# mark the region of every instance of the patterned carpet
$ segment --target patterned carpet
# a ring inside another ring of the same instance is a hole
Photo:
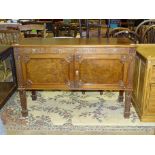
[[[19,97],[17,92],[13,95],[7,103],[0,111],[0,116],[4,122],[7,134],[137,134],[154,134],[155,123],[148,123],[140,122],[136,113],[133,107],[131,109],[131,115],[129,119],[124,119],[123,115],[124,109],[124,102],[120,103],[117,101],[118,93],[110,92],[105,92],[101,95],[97,92],[90,91],[83,95],[81,92],[49,91],[38,91],[37,93],[38,97],[36,101],[32,101],[30,92],[27,92],[27,97],[29,113],[29,116],[26,118],[21,117],[21,113],[20,102]]]

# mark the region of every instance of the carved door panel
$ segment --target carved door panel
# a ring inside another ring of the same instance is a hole
[[[126,84],[127,86],[128,66],[129,66],[128,55],[110,54],[111,55],[105,54],[77,54],[75,57],[75,72],[76,88],[83,89],[95,89],[100,90],[105,89],[110,90],[114,89],[115,90],[121,89],[125,89]]]
[[[36,54],[27,54],[29,55],[23,54],[21,58],[22,59],[21,64],[22,67],[24,84],[26,88],[37,89],[69,89],[73,87],[73,56],[74,55],[65,53],[65,54],[40,54],[34,53]]]

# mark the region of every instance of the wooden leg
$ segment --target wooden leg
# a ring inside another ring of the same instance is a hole
[[[32,96],[31,94],[32,100],[36,100],[37,98],[36,91],[32,91]]]
[[[26,95],[26,91],[24,90],[19,90],[20,101],[21,103],[22,111],[21,112],[23,117],[27,117],[28,115],[27,104]]]
[[[101,95],[103,95],[103,91],[101,89],[100,94]]]
[[[118,100],[119,102],[123,102],[124,96],[123,98],[124,91],[122,89],[120,92],[119,90],[119,95]]]
[[[85,93],[85,91],[82,91],[83,96]]]
[[[125,107],[124,114],[124,118],[129,118],[130,114],[131,98],[131,93],[132,95],[131,91],[126,91],[125,94]]]

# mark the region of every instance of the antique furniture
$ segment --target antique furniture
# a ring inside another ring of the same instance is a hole
[[[0,108],[4,105],[8,98],[13,94],[16,89],[17,86],[16,81],[15,65],[14,63],[13,48],[9,47],[11,46],[5,46],[7,45],[4,46],[0,45],[0,60],[4,60],[8,58],[9,58],[11,64],[12,72],[12,76],[13,80],[12,78],[13,81],[1,81],[0,84]]]
[[[14,43],[18,43],[20,38],[20,32],[17,30],[0,30],[0,44],[9,45],[13,44]]]
[[[132,100],[134,104],[141,121],[155,121],[155,45],[147,44],[139,44],[141,45],[137,45],[137,53],[135,63],[135,67],[133,85],[133,95]]]
[[[141,40],[142,43],[148,43],[146,44],[151,43],[155,43],[155,25],[150,25],[152,26],[148,26],[144,32]]]
[[[135,32],[139,35],[141,40],[140,40],[142,43],[142,36],[143,36],[146,29],[150,26],[155,24],[155,19],[148,19],[150,20],[145,20],[142,22],[136,27]]]
[[[79,19],[79,28],[80,38],[101,38],[106,37],[107,29],[106,21],[105,20],[97,19]]]
[[[120,38],[124,37],[122,38],[128,38],[134,42],[135,43],[139,43],[140,42],[140,38],[138,34],[137,34],[133,31],[127,30],[129,31],[126,30],[122,30],[124,31],[120,31],[114,34],[113,37],[118,37],[116,38],[120,37],[118,38],[122,37]]]
[[[23,25],[19,26],[19,29],[22,34],[23,32],[23,37],[25,38],[36,37],[40,37],[45,38],[47,34],[46,33],[46,29],[44,24],[30,24],[28,25]]]
[[[44,39],[26,39],[22,40],[18,45],[14,45],[14,53],[16,65],[18,82],[18,87],[21,101],[22,111],[22,116],[27,116],[28,114],[26,99],[26,90],[32,90],[32,98],[36,100],[36,90],[107,90],[120,91],[120,101],[124,100],[123,99],[123,91],[125,91],[125,108],[124,117],[128,119],[130,112],[130,104],[132,89],[132,82],[134,62],[135,50],[135,46],[130,40],[126,39],[118,39],[114,38],[108,39],[93,39],[79,38],[65,39],[48,38]]]
[[[115,34],[121,31],[130,31],[130,29],[122,27],[116,27],[118,28],[114,28],[109,31],[109,37],[114,37]]]

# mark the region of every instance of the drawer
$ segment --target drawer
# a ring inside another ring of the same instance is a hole
[[[67,48],[59,47],[61,48],[57,47],[19,47],[17,48],[16,49],[16,50],[23,54],[37,54],[41,53],[50,54],[48,53],[53,54],[61,54],[72,53],[74,52],[74,48]]]
[[[130,48],[114,48],[110,47],[102,48],[89,48],[91,47],[87,48],[86,47],[82,48],[76,48],[75,50],[77,54],[129,54]]]

